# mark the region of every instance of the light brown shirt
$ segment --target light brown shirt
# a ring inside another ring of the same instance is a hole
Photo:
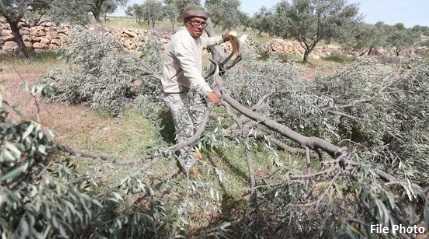
[[[204,95],[205,95],[212,90],[202,75],[202,54],[203,48],[222,43],[223,41],[221,36],[209,37],[205,37],[203,36],[197,39],[194,39],[186,28],[182,27],[173,35],[165,53],[164,58],[162,85],[164,93],[180,93],[183,87],[188,88],[195,89]]]

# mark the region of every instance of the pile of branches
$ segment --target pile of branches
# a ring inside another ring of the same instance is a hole
[[[270,61],[261,62],[249,58],[227,72],[221,85],[226,108],[234,123],[223,131],[226,137],[241,142],[255,141],[275,145],[296,155],[305,162],[302,169],[281,167],[272,175],[256,179],[249,166],[251,196],[249,202],[249,209],[231,224],[236,230],[231,231],[231,236],[244,238],[313,237],[369,237],[369,224],[395,225],[419,225],[425,220],[422,209],[427,206],[427,184],[429,164],[426,160],[429,156],[428,123],[428,65],[422,62],[402,65],[395,69],[369,61],[358,62],[339,72],[335,76],[320,78],[314,81],[297,81],[293,65]],[[72,103],[88,103],[95,108],[106,108],[117,114],[126,101],[128,88],[135,78],[146,77],[159,78],[159,61],[146,61],[153,66],[144,67],[134,58],[123,57],[121,52],[108,50],[96,59],[97,64],[86,68],[92,63],[80,55],[91,50],[81,51],[81,43],[69,52],[69,62],[73,63],[73,74],[47,77],[48,81],[57,90],[52,99]],[[144,81],[143,91],[139,95],[150,102],[160,93],[159,81]],[[198,141],[200,135],[194,136],[191,145]],[[84,36],[80,41],[84,42],[92,36]],[[93,41],[103,44],[108,42],[98,40]],[[122,70],[112,68],[120,65]],[[177,145],[168,149],[177,149]],[[105,49],[112,49],[111,45]]]
[[[144,194],[140,194],[144,201],[144,207],[133,201],[126,201],[119,195],[127,194],[130,189],[144,191],[152,190],[142,183],[126,180],[116,187],[101,190],[94,177],[80,175],[74,169],[69,158],[64,158],[57,154],[57,147],[50,131],[36,122],[22,121],[12,121],[8,119],[8,110],[13,109],[7,102],[3,101],[0,106],[0,238],[4,239],[9,238],[168,238],[176,234],[175,218],[161,201]]]
[[[60,51],[61,57],[66,61],[67,67],[54,70],[41,78],[41,84],[46,85],[44,93],[52,102],[63,102],[71,104],[84,104],[89,105],[92,109],[105,111],[113,115],[118,115],[128,103],[132,102],[139,95],[144,95],[153,98],[155,102],[160,94],[160,83],[151,79],[152,72],[160,72],[159,44],[155,41],[150,39],[141,51],[143,60],[135,55],[125,51],[120,44],[111,33],[101,30],[90,30],[80,27],[76,27],[72,32],[66,48]]]
[[[340,236],[351,239],[357,236],[370,237],[370,224],[382,224],[389,227],[400,224],[425,226],[423,208],[427,199],[427,185],[429,165],[429,121],[427,115],[429,104],[427,96],[429,92],[429,67],[423,62],[402,65],[394,69],[365,59],[341,70],[335,76],[319,78],[315,81],[302,81],[294,79],[293,66],[278,67],[279,63],[246,61],[226,74],[225,87],[234,97],[257,113],[269,117],[301,134],[319,137],[345,148],[350,152],[349,157],[339,157],[329,160],[318,152],[311,159],[323,159],[311,167],[309,161],[301,170],[306,173],[301,175],[291,168],[280,168],[275,175],[266,178],[256,179],[253,201],[254,208],[246,213],[237,222],[234,236],[261,238],[286,236],[291,238],[310,237],[321,237],[332,238]],[[271,143],[292,153],[296,153],[309,157],[308,151],[297,149],[301,145],[294,140],[282,138],[282,134],[267,126],[264,121],[256,122],[244,117],[239,109],[237,126],[229,129],[235,136],[250,137]]]

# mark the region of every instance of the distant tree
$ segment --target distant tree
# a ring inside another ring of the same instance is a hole
[[[429,36],[429,26],[424,26],[416,25],[410,29],[414,32],[421,34],[423,34],[427,36]]]
[[[419,39],[419,35],[411,30],[406,28],[405,27],[402,23],[399,23],[391,27],[386,39],[386,45],[393,48],[395,52],[396,56],[399,56],[403,48],[412,46]]]
[[[249,15],[241,11],[239,13],[239,17],[241,25],[245,27],[246,28],[250,28],[252,23],[251,18]]]
[[[272,32],[277,33],[276,35],[277,35],[284,38],[288,38],[288,31],[283,30],[288,24],[288,19],[286,15],[290,7],[290,5],[288,1],[282,1],[278,3],[277,4],[274,9],[274,12],[271,17],[270,22],[271,26],[270,28]]]
[[[251,23],[252,27],[259,31],[259,33],[265,32],[268,33],[273,33],[273,27],[275,20],[272,12],[267,9],[266,7],[261,7],[258,12],[257,11],[253,17],[252,16]]]
[[[205,6],[210,15],[212,22],[216,25],[220,25],[224,29],[231,28],[236,26],[240,24],[240,16],[241,14],[239,9],[240,5],[240,0],[205,0]]]
[[[101,22],[101,16],[107,12],[105,11],[110,11],[110,9],[115,8],[119,5],[124,6],[127,4],[128,0],[88,0],[86,4],[89,6],[91,14],[92,14],[97,22]]]
[[[164,15],[170,22],[172,27],[172,31],[176,30],[175,29],[175,25],[178,17],[179,17],[179,13],[177,9],[175,0],[164,0],[164,4],[163,11]]]
[[[113,2],[115,1],[111,0],[109,0],[104,3],[106,4],[103,4],[104,21],[105,22],[107,22],[107,14],[111,14],[115,12],[114,11],[118,8],[118,5]]]
[[[185,8],[190,5],[194,5],[201,6],[201,1],[199,0],[174,0],[176,6],[177,12],[179,17],[181,17]]]
[[[145,11],[143,7],[143,5],[137,4],[133,4],[132,6],[128,6],[128,7],[126,10],[126,14],[130,16],[134,16],[137,24],[138,23],[140,24],[144,21],[145,17]]]
[[[162,4],[160,0],[146,0],[142,5],[144,13],[144,20],[148,22],[148,27],[154,28],[157,21],[163,20],[162,19],[164,15],[162,10],[163,10]]]
[[[277,9],[282,6],[281,10],[276,12],[277,16],[273,20],[284,22],[283,32],[273,32],[276,34],[284,35],[285,33],[297,39],[304,49],[303,62],[307,62],[310,54],[319,42],[323,39],[328,39],[336,37],[342,33],[343,29],[348,27],[351,24],[359,20],[358,13],[358,7],[354,4],[347,4],[345,0],[292,0],[291,4],[277,5]]]
[[[164,8],[160,0],[147,0],[142,4],[132,4],[134,5],[128,7],[126,11],[127,15],[134,16],[136,20],[137,23],[141,23],[143,21],[147,22],[148,28],[154,28],[157,21],[162,20],[165,14],[164,12]]]
[[[365,23],[359,23],[352,25],[350,25],[349,29],[337,39],[339,43],[343,44],[345,46],[356,50],[359,49],[366,49],[366,51],[362,52],[362,55],[366,54],[371,55],[375,49],[386,46],[387,30],[387,25],[381,22],[379,22],[374,25]]]
[[[132,6],[128,6],[125,10],[125,14],[128,16],[135,16],[134,11],[134,9],[133,4]]]

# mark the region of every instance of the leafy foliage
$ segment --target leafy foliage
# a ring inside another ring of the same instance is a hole
[[[49,96],[52,101],[65,102],[72,104],[78,104],[82,103],[87,104],[94,109],[104,110],[114,115],[119,114],[125,105],[130,102],[139,94],[144,94],[156,101],[160,91],[159,82],[150,78],[148,71],[150,65],[154,69],[160,69],[160,61],[154,59],[159,59],[157,44],[150,40],[143,55],[147,61],[145,62],[130,53],[124,52],[119,44],[110,33],[98,32],[95,33],[81,28],[76,28],[72,34],[69,45],[62,53],[64,58],[71,66],[64,70],[58,70],[52,71],[42,78],[42,83],[49,85],[54,93]],[[154,46],[152,53],[149,46]],[[135,86],[138,82],[139,86]]]
[[[327,40],[341,36],[349,26],[358,21],[358,7],[352,4],[348,4],[343,0],[295,0],[290,3],[287,1],[280,2],[272,12],[266,12],[263,8],[257,16],[257,26],[262,27],[262,31],[268,31],[269,33],[283,37],[293,37],[298,40],[305,51],[302,61],[307,62],[308,56],[316,46],[322,39]],[[263,17],[259,21],[258,17]]]
[[[240,18],[241,14],[239,9],[240,5],[240,0],[209,0],[205,2],[205,6],[210,15],[211,20],[217,25],[221,25],[223,29],[229,29],[237,26],[240,22]]]
[[[12,122],[7,117],[7,110],[0,104],[2,115],[0,126],[0,199],[0,232],[1,238],[165,238],[175,235],[175,217],[162,202],[146,193],[154,189],[140,181],[126,178],[116,187],[101,189],[94,177],[79,175],[74,169],[68,158],[58,154],[50,132],[34,122]],[[129,199],[126,195],[138,195],[138,200],[134,201]]]
[[[368,59],[365,59],[341,70],[334,76],[318,78],[315,82],[301,81],[294,77],[293,67],[278,67],[275,62],[247,62],[228,73],[226,81],[227,90],[244,104],[252,106],[266,95],[271,94],[262,112],[271,116],[300,133],[324,138],[341,145],[346,145],[354,151],[352,161],[344,163],[343,169],[323,163],[315,167],[322,172],[317,176],[299,176],[287,179],[267,180],[260,182],[255,204],[260,205],[243,216],[235,231],[234,237],[259,238],[286,235],[293,238],[300,237],[325,237],[369,235],[367,225],[381,223],[388,226],[402,222],[410,226],[422,220],[421,208],[425,197],[422,188],[427,186],[427,182],[429,165],[425,159],[429,157],[428,125],[427,114],[429,102],[427,98],[429,69],[424,61],[403,65],[396,70]],[[286,165],[279,169],[279,176],[293,174],[296,168]]]
[[[146,21],[148,26],[154,28],[157,21],[158,21],[162,20],[165,15],[164,9],[165,10],[169,9],[167,8],[163,8],[161,1],[157,0],[150,0],[146,1],[142,4],[135,4],[131,6],[129,6],[127,11],[129,15],[137,17],[136,18],[137,22],[144,21]],[[172,14],[171,11],[170,14]],[[171,16],[170,19],[171,21]]]

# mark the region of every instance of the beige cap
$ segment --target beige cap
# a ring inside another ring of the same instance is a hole
[[[208,14],[203,8],[196,6],[189,6],[184,9],[183,16],[183,20],[186,21],[186,19],[193,17],[199,17],[204,19],[208,19]]]

